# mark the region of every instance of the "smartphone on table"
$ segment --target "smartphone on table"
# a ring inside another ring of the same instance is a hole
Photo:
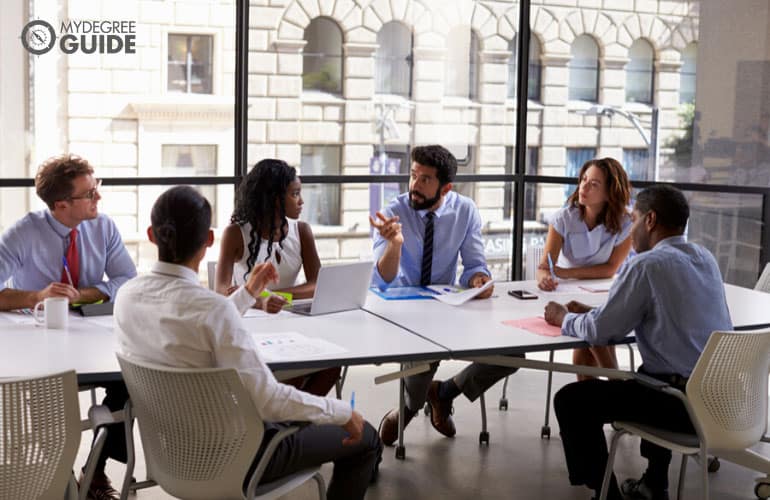
[[[539,297],[535,294],[525,290],[508,290],[508,294],[518,299],[525,300],[533,300]]]

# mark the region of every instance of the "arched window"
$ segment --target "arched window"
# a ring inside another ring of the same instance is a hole
[[[383,25],[377,36],[378,47],[375,56],[375,92],[379,94],[392,94],[407,97],[411,96],[412,52],[413,38],[410,30],[403,23],[392,21]]]
[[[467,27],[456,27],[448,34],[447,45],[445,95],[473,99],[477,98],[479,60],[479,44],[478,37],[475,32]]]
[[[336,22],[328,18],[320,17],[312,20],[305,30],[304,37],[306,44],[303,56],[303,90],[315,90],[335,94],[342,94],[342,32]]]
[[[571,59],[569,63],[569,91],[568,95],[570,100],[580,100],[594,102],[598,102],[599,58],[599,51],[598,46],[592,37],[588,35],[581,35],[574,40],[571,49]]]
[[[653,100],[654,70],[653,71],[654,55],[653,48],[646,40],[639,39],[632,44],[628,51],[629,61],[626,66],[626,102],[632,102],[652,104]]]
[[[697,44],[693,42],[688,45],[682,52],[682,65],[680,71],[680,88],[679,103],[694,103],[695,99],[696,85],[696,68]]]
[[[528,83],[528,99],[535,101],[539,101],[540,97],[541,73],[541,50],[539,40],[534,36],[530,36],[529,52]],[[509,43],[509,50],[512,54],[509,60],[508,71],[508,98],[515,99],[516,95],[517,75],[517,68],[518,60],[517,55],[518,43],[518,39],[515,35]]]

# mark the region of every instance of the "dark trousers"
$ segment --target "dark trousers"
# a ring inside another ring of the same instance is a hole
[[[570,481],[574,485],[585,485],[597,491],[601,488],[602,480],[608,457],[608,450],[603,429],[605,424],[618,420],[648,424],[678,432],[695,433],[683,403],[675,398],[644,386],[632,380],[589,380],[569,384],[557,392],[554,399],[554,408],[559,424]],[[643,440],[640,447],[641,455],[649,461],[645,478],[646,484],[656,489],[668,488],[668,469],[671,458],[671,451]]]
[[[333,474],[327,489],[327,499],[332,500],[350,500],[363,499],[376,466],[381,459],[382,445],[376,430],[367,422],[364,427],[363,437],[357,445],[343,446],[342,441],[347,435],[346,431],[338,425],[309,425],[282,440],[276,449],[261,479],[261,483],[270,482],[296,472],[330,462],[334,463]],[[280,423],[276,424],[266,424],[263,447],[278,430],[289,425]],[[255,463],[261,455],[261,449]]]
[[[467,398],[472,402],[501,379],[516,372],[519,368],[478,363],[474,362],[468,365],[454,377],[458,387]],[[405,377],[405,397],[406,407],[413,412],[419,411],[425,404],[429,387],[438,368],[440,362],[432,362],[429,371]],[[419,363],[404,363],[403,367],[409,367]],[[522,355],[515,355],[512,357],[525,357]]]
[[[106,441],[101,453],[97,460],[96,469],[97,473],[103,471],[108,457],[126,464],[127,459],[127,455],[124,424],[120,423],[111,425],[107,427],[108,432]],[[129,396],[125,384],[121,381],[106,383],[99,385],[105,389],[105,397],[102,404],[108,407],[111,412],[122,411]]]

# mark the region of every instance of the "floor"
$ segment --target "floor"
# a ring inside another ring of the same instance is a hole
[[[366,498],[373,500],[398,499],[501,499],[536,500],[545,499],[588,500],[591,496],[589,489],[569,486],[557,424],[551,418],[552,438],[542,440],[539,432],[543,423],[546,373],[524,369],[510,379],[508,391],[509,408],[506,412],[497,409],[503,383],[491,389],[487,403],[490,446],[479,446],[480,412],[478,403],[472,404],[462,397],[456,400],[454,418],[459,431],[455,439],[444,438],[433,430],[427,417],[417,416],[406,431],[406,459],[402,461],[394,458],[394,448],[386,448],[378,482],[370,488]],[[397,382],[377,386],[373,384],[374,377],[395,370],[396,365],[353,367],[349,372],[344,392],[347,398],[354,389],[356,393],[356,407],[376,426],[384,412],[397,404]],[[720,470],[710,476],[711,499],[754,499],[754,480],[759,474],[723,461]],[[621,441],[615,469],[620,480],[630,477],[637,477],[643,472],[645,464],[638,454],[638,439],[627,437]],[[684,499],[701,499],[699,465],[691,463],[688,467]],[[139,491],[133,498],[148,500],[172,498],[157,487]],[[449,377],[464,365],[460,362],[443,362],[438,373],[439,378]],[[318,498],[309,486],[284,498],[301,499]],[[123,465],[110,462],[107,473],[114,478],[123,477]],[[679,457],[675,455],[669,476],[672,486],[677,482]],[[557,388],[573,380],[573,376],[555,374],[553,385]],[[84,436],[78,463],[84,462],[90,440]],[[143,479],[144,463],[139,455],[136,478]],[[770,445],[762,444],[756,450],[766,456],[770,456]],[[323,471],[328,480],[331,468],[325,465]],[[568,358],[565,353],[556,359],[565,362]],[[83,405],[88,399],[83,395]]]

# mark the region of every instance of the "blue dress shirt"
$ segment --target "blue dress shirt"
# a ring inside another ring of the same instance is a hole
[[[48,210],[29,213],[0,235],[0,287],[11,279],[10,287],[20,290],[34,291],[43,289],[51,283],[61,281],[63,265],[62,259],[69,244],[70,228],[56,220]],[[119,287],[128,280],[136,276],[136,269],[123,243],[117,227],[108,216],[100,214],[94,219],[82,221],[77,227],[78,235],[76,240],[79,258],[79,288],[95,287],[110,298],[114,298]]]
[[[654,248],[635,257],[614,281],[605,304],[584,314],[567,313],[562,326],[562,334],[579,338],[593,345],[602,345],[621,340],[633,329],[646,371],[653,374],[677,374],[688,378],[712,331],[733,330],[727,306],[721,275],[714,257],[703,247],[686,241],[681,235],[660,240]]]
[[[450,191],[445,197],[440,207],[435,211],[433,257],[431,273],[431,283],[440,284],[455,284],[458,256],[462,257],[463,271],[459,281],[461,286],[468,287],[470,278],[478,272],[491,276],[486,264],[481,233],[481,220],[474,202],[469,198]],[[375,264],[372,280],[373,284],[383,289],[392,286],[413,286],[420,285],[424,233],[428,210],[415,210],[409,207],[409,193],[402,193],[387,206],[383,212],[388,217],[398,215],[404,237],[398,274],[390,283],[383,279]],[[376,263],[380,259],[388,242],[375,232],[373,251]]]

